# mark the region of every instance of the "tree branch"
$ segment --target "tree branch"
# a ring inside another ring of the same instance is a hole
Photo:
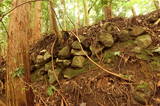
[[[2,21],[2,20],[5,16],[9,14],[17,8],[23,5],[34,2],[41,1],[49,1],[47,0],[30,0],[32,1],[28,1],[20,4],[13,8],[7,12],[1,15],[3,16],[0,17],[0,21]]]

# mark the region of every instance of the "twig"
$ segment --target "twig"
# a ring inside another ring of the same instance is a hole
[[[54,68],[56,67],[54,67],[53,58],[53,54],[55,43],[56,45],[57,38],[56,38],[52,45],[51,49],[52,61],[51,59],[52,65],[52,69],[54,76],[56,79],[56,80],[62,90],[60,83],[60,81],[59,81]],[[67,101],[66,102],[64,95],[63,97],[63,93],[62,95],[58,90],[56,90],[58,93],[62,98],[65,103],[66,106],[68,106]]]
[[[51,63],[52,61],[52,69],[54,76],[56,79],[56,80],[58,83],[61,89],[61,86],[57,76],[55,72],[55,69],[53,61],[53,52],[55,44],[57,40],[57,38],[56,38],[53,43],[51,49],[51,54],[52,58]]]
[[[95,0],[91,7],[88,9],[88,15],[93,7],[94,7],[98,0]]]
[[[154,25],[158,25],[160,21],[160,17],[154,24]]]

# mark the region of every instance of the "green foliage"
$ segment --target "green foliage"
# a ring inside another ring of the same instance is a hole
[[[47,90],[47,94],[50,96],[52,96],[55,91],[57,91],[56,87],[52,85],[50,86],[49,86]]]
[[[131,78],[134,76],[130,75],[122,75],[123,78],[131,80]]]
[[[149,86],[147,82],[144,82],[142,83],[137,86],[137,89],[144,89],[148,87]]]
[[[23,76],[25,71],[24,72],[24,67],[21,66],[17,68],[14,72],[13,74],[12,72],[12,76],[13,78],[18,77],[22,77]]]
[[[3,54],[4,54],[4,52],[7,46],[7,34],[5,28],[6,26],[6,30],[8,26],[8,16],[7,16],[5,17],[4,17],[2,21],[3,21],[4,25],[0,22],[0,55]],[[3,2],[0,2],[0,17],[5,13],[8,11],[9,11],[11,2],[11,0],[3,0]],[[4,26],[5,24],[5,27]]]

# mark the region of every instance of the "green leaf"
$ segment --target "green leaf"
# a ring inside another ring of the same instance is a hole
[[[144,89],[148,87],[148,83],[146,82],[144,82],[140,84],[137,86],[137,88],[142,89]]]
[[[50,96],[53,95],[54,92],[57,91],[56,87],[52,85],[50,86],[49,86],[47,90],[47,94]]]
[[[12,73],[12,76],[13,78],[18,77],[22,77],[20,76],[24,75],[24,67],[19,67],[15,70],[16,71]]]
[[[120,56],[121,52],[119,51],[115,51],[117,52],[114,52],[115,57],[116,56]]]

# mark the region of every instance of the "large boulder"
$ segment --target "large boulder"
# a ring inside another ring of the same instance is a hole
[[[98,37],[99,41],[106,47],[110,47],[114,44],[114,40],[112,35],[108,33],[101,33]]]
[[[81,56],[75,56],[72,61],[72,62],[71,66],[74,67],[79,68],[83,68],[85,61],[86,60],[85,57]]]
[[[147,48],[150,44],[151,46],[152,40],[152,39],[150,35],[146,34],[144,35],[138,36],[135,40],[135,42],[137,46],[143,48]]]

